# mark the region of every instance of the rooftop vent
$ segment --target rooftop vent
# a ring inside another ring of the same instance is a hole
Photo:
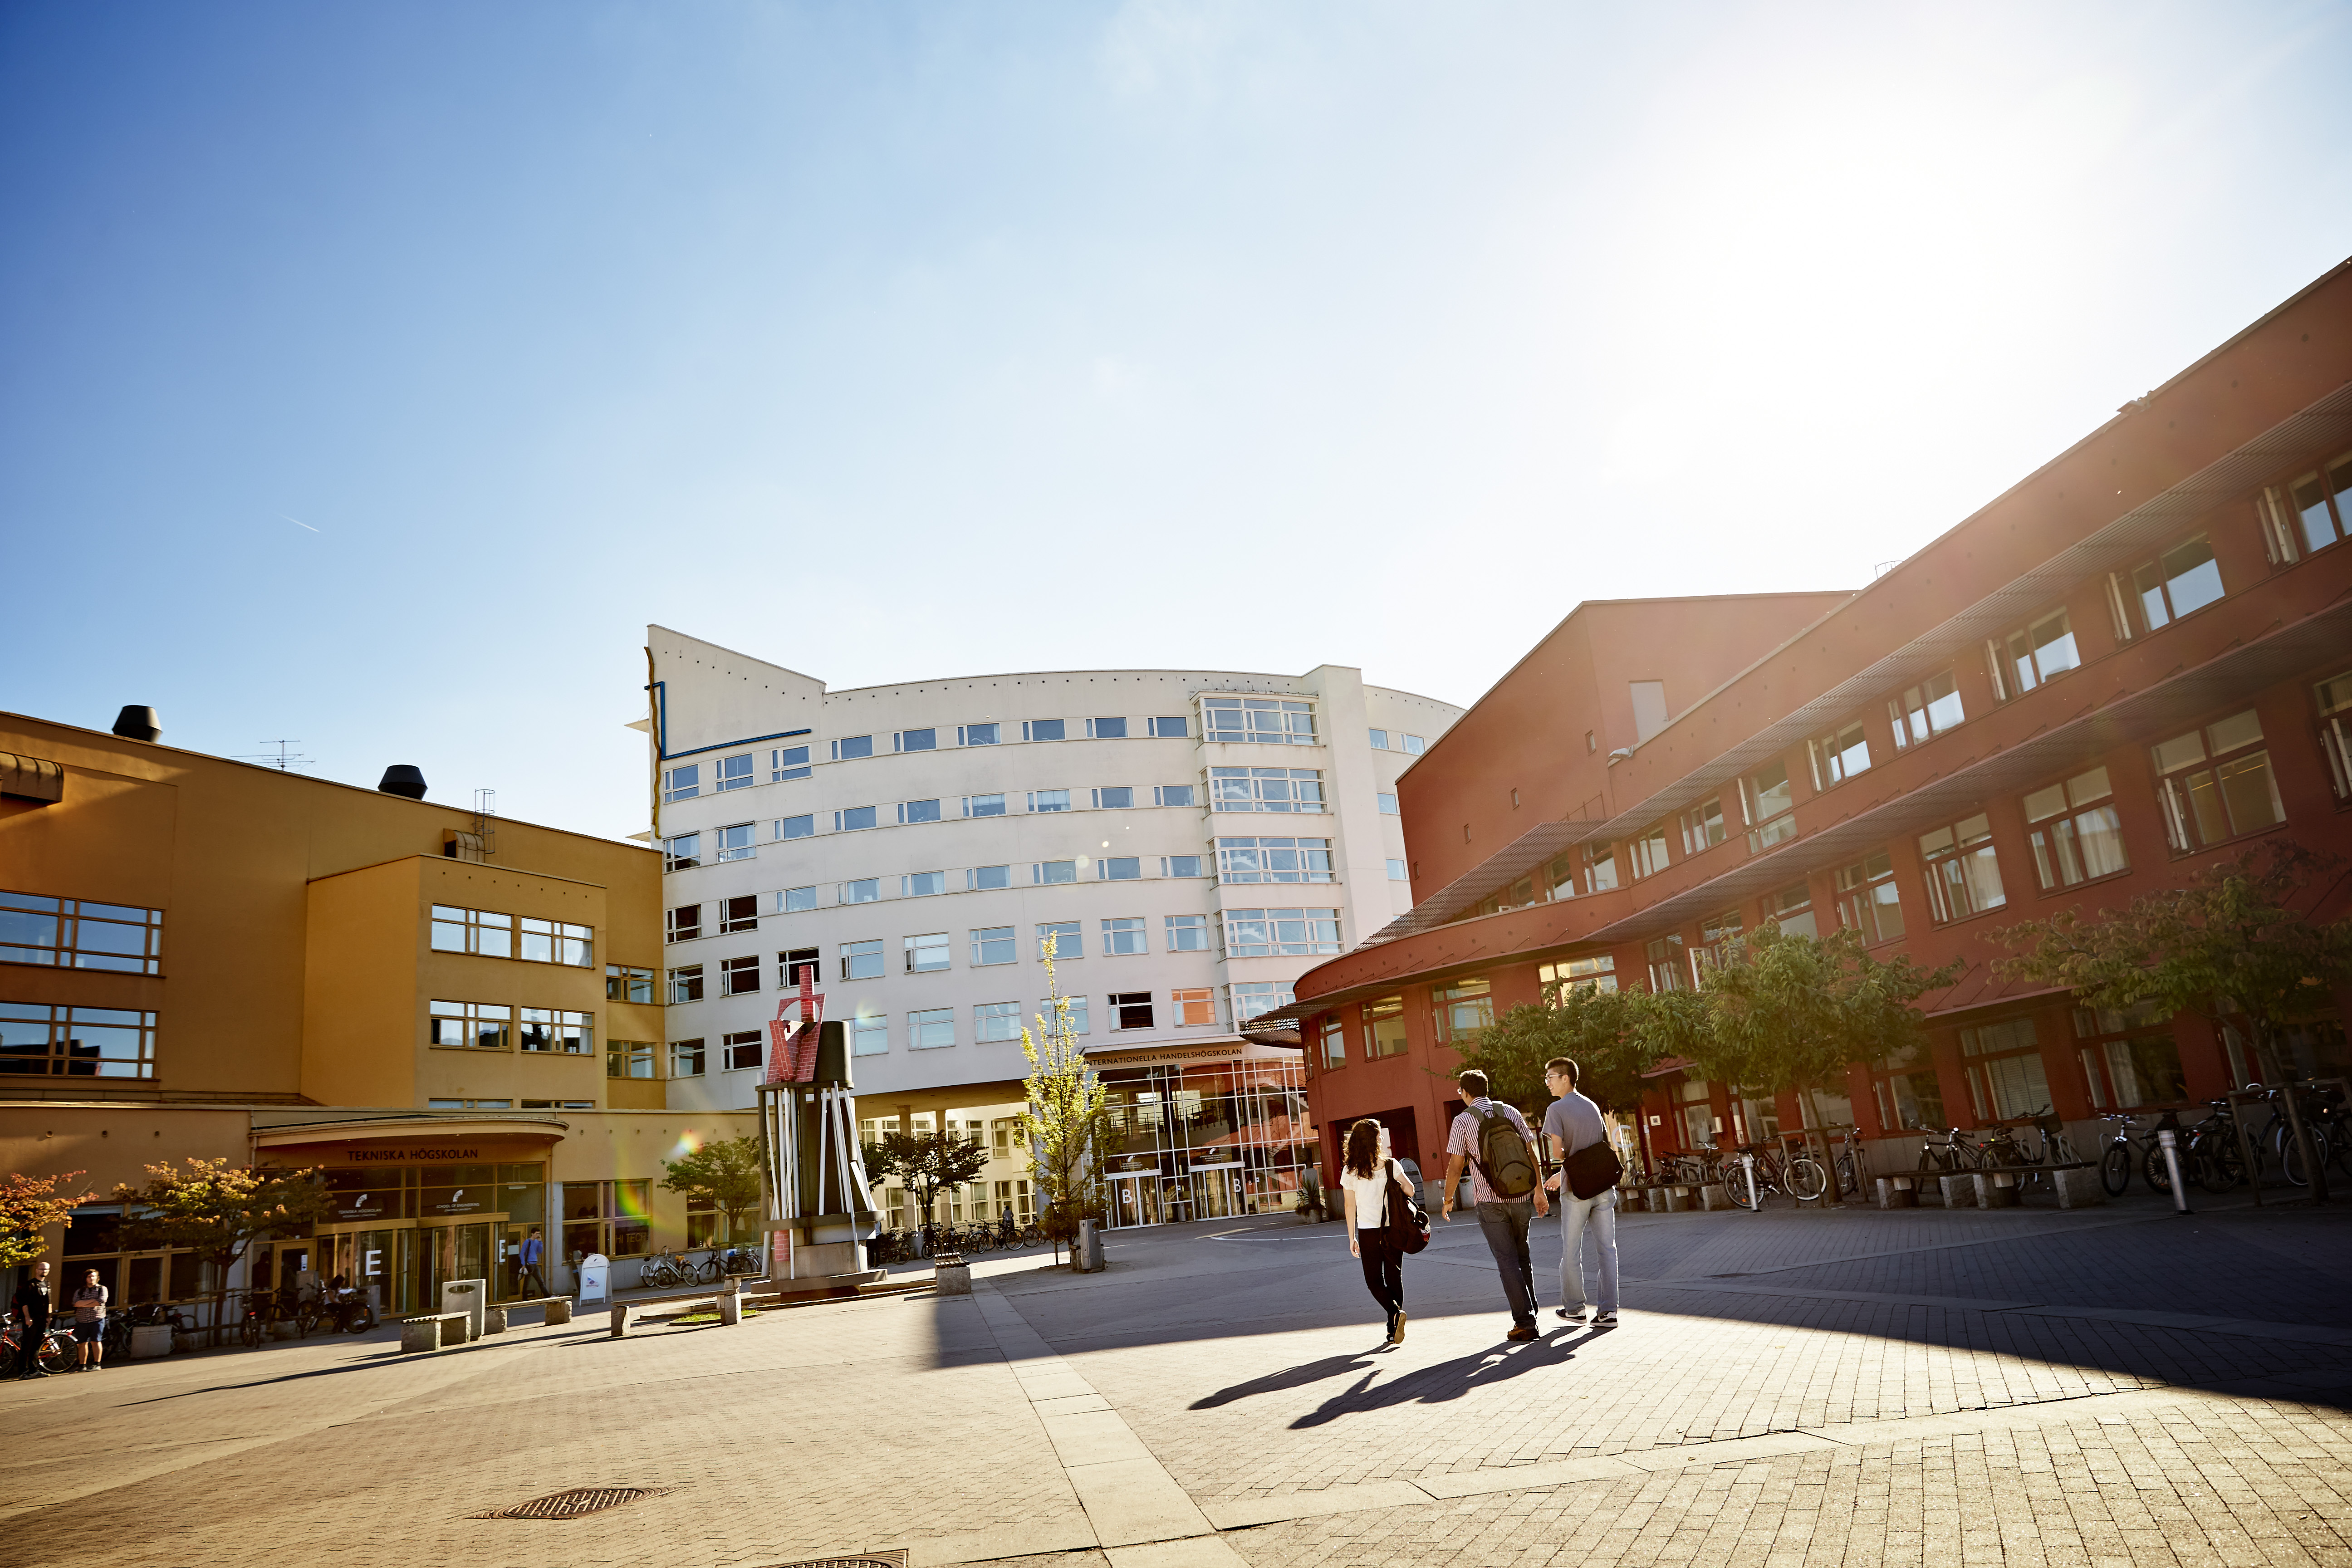
[[[426,782],[419,768],[410,764],[393,764],[386,768],[377,787],[380,792],[416,800],[424,799],[426,792]]]
[[[159,740],[161,732],[157,723],[155,710],[152,706],[125,705],[121,710],[110,731],[117,736],[152,742]]]

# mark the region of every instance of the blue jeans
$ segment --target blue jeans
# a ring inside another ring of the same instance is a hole
[[[1532,1199],[1515,1202],[1482,1202],[1475,1205],[1479,1225],[1496,1263],[1515,1325],[1534,1327],[1537,1307],[1528,1243],[1528,1230],[1533,1215]]]
[[[1587,1300],[1583,1242],[1589,1228],[1596,1242],[1599,1257],[1598,1310],[1613,1314],[1619,1305],[1619,1263],[1614,1226],[1616,1200],[1613,1189],[1581,1200],[1564,1191],[1554,1199],[1560,1215],[1562,1247],[1561,1280],[1561,1305],[1573,1312],[1584,1309]]]

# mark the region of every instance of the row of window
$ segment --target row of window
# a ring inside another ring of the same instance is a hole
[[[0,889],[0,962],[146,974],[159,973],[163,910]]]
[[[1330,956],[1340,951],[1339,911],[1332,909],[1257,909],[1223,910],[1216,918],[1217,946],[1230,957]],[[719,996],[742,995],[766,988],[761,962],[756,955],[742,955],[703,963],[675,966],[668,970],[667,1001],[675,1005],[702,1001],[712,984]],[[968,966],[978,969],[1020,963],[1019,928],[1008,925],[968,930]],[[1109,917],[1099,921],[1098,953],[1103,957],[1139,956],[1151,952],[1149,917]],[[1060,963],[1081,960],[1087,955],[1084,921],[1038,922],[1034,928],[1036,956]],[[901,941],[902,970],[908,974],[940,972],[951,968],[952,938],[944,931],[905,936]],[[866,939],[838,943],[838,970],[843,981],[877,980],[887,973],[886,939]],[[1162,950],[1172,952],[1210,951],[1210,916],[1189,914],[1162,916]],[[819,950],[808,947],[778,953],[775,984],[781,989],[797,989],[803,970],[814,970]]]
[[[0,1001],[0,1075],[78,1077],[144,1079],[155,1078],[156,1012]]]
[[[428,1040],[432,1047],[583,1056],[594,1054],[594,1017],[593,1013],[436,999],[429,1004]]]
[[[479,955],[593,968],[593,931],[591,926],[454,907],[432,905],[430,943],[433,951]]]

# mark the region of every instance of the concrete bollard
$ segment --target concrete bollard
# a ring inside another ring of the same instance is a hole
[[[717,1306],[719,1325],[724,1326],[734,1326],[741,1321],[742,1301],[740,1279],[730,1279],[727,1289],[718,1296]]]
[[[1691,1205],[1693,1191],[1689,1186],[1671,1185],[1662,1189],[1666,1212],[1686,1212]]]
[[[937,1294],[943,1296],[969,1296],[971,1292],[970,1266],[958,1253],[940,1254],[935,1262],[935,1287]]]
[[[1976,1199],[1979,1207],[1988,1209],[2019,1205],[2022,1193],[2014,1173],[2003,1172],[1977,1172],[1975,1178],[1977,1188]]]
[[[1915,1207],[1918,1199],[1916,1184],[1911,1177],[1875,1177],[1876,1205],[1882,1210]]]
[[[1722,1184],[1708,1184],[1699,1188],[1698,1196],[1701,1209],[1711,1212],[1728,1209],[1737,1206],[1733,1202],[1728,1188]]]
[[[401,1350],[403,1353],[436,1351],[441,1347],[441,1324],[434,1320],[419,1321],[401,1324]]]
[[[2105,1193],[2095,1170],[2088,1166],[2058,1169],[2050,1173],[2061,1209],[2074,1209],[2105,1203]]]
[[[624,1337],[627,1331],[629,1318],[629,1307],[627,1303],[615,1301],[610,1309],[610,1336],[615,1338]]]
[[[572,1321],[573,1313],[573,1300],[570,1298],[556,1298],[549,1300],[545,1306],[545,1323],[551,1326],[567,1324]]]
[[[485,1335],[507,1332],[509,1326],[509,1310],[503,1306],[488,1308],[485,1311],[483,1331]]]
[[[1976,1206],[1976,1174],[1972,1173],[1941,1174],[1937,1179],[1942,1202],[1948,1209]]]

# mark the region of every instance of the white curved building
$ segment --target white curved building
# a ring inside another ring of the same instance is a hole
[[[1019,1039],[1047,993],[1040,944],[1053,937],[1062,992],[1079,1005],[1089,1057],[1102,1066],[1128,1144],[1114,1187],[1122,1223],[1244,1211],[1277,1199],[1311,1152],[1296,1051],[1246,1041],[1237,1026],[1289,1001],[1293,977],[1383,926],[1411,905],[1394,775],[1461,713],[1449,704],[1364,684],[1356,669],[1327,666],[1299,676],[1157,669],[983,675],[833,692],[819,679],[656,626],[648,630],[656,837],[667,849],[666,1047],[631,1071],[662,1076],[673,1109],[748,1107],[780,994],[811,964],[829,1017],[848,1022],[862,1112],[906,1126],[1017,1101],[1025,1068]]]

